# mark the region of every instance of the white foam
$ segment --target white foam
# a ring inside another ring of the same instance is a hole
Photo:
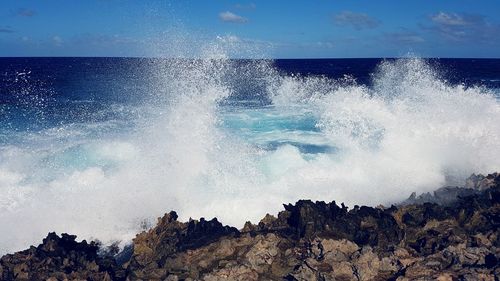
[[[153,118],[138,121],[135,131],[107,138],[77,137],[71,135],[72,142],[43,141],[34,149],[32,145],[3,147],[0,151],[0,224],[5,226],[0,234],[0,253],[24,249],[30,244],[36,244],[50,231],[74,233],[83,239],[96,238],[106,241],[131,239],[145,222],[154,223],[154,218],[175,209],[182,219],[216,216],[225,223],[240,226],[247,220],[257,221],[267,213],[277,213],[281,208],[281,204],[307,198],[356,204],[372,204],[387,203],[405,198],[413,191],[425,192],[443,185],[450,178],[462,179],[473,172],[492,172],[500,168],[500,152],[498,145],[500,138],[500,108],[497,100],[485,89],[447,85],[438,79],[429,66],[417,59],[383,63],[375,76],[373,90],[349,81],[332,81],[325,78],[305,78],[281,76],[267,64],[255,65],[256,71],[266,76],[265,82],[278,115],[293,119],[294,108],[313,113],[318,120],[319,132],[294,135],[298,131],[290,132],[284,140],[337,147],[338,151],[304,155],[293,145],[285,145],[273,150],[262,150],[254,144],[284,138],[278,131],[251,132],[252,140],[221,126],[222,113],[217,103],[232,94],[224,76],[234,70],[222,51],[212,45],[205,56],[208,60],[192,61],[168,61],[157,70],[166,76],[165,84],[157,85],[170,94],[168,102],[163,104],[164,99],[151,100],[151,106],[162,113]],[[67,159],[75,160],[76,156],[67,153],[77,153],[80,163],[62,167],[53,160],[69,154]],[[263,109],[251,118],[276,118]],[[67,130],[52,130],[49,135],[57,139],[59,133],[68,134]],[[30,144],[36,143],[35,135]]]

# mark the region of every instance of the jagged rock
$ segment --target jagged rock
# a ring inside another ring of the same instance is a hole
[[[472,195],[481,191],[477,188],[453,187],[443,187],[436,190],[432,193],[426,193],[416,196],[415,192],[412,193],[409,198],[400,203],[399,205],[421,204],[428,203],[434,203],[442,205],[448,205],[453,203],[457,201],[460,197],[464,197]]]
[[[500,178],[500,174],[498,173],[494,173],[486,176],[472,174],[466,181],[465,188],[467,188],[479,190],[485,190],[497,184]]]
[[[363,206],[355,208],[349,211],[344,205],[338,206],[335,202],[327,203],[321,201],[314,203],[308,200],[301,200],[295,205],[285,205],[285,211],[280,213],[279,217],[287,218],[286,227],[281,227],[280,232],[284,234],[291,234],[298,238],[304,238],[308,239],[318,236],[339,239],[345,239],[353,241],[358,244],[363,245],[378,246],[382,248],[401,240],[402,234],[396,221],[391,214],[394,208],[384,209],[380,209]]]
[[[500,177],[499,173],[495,173],[485,176],[480,174],[476,175],[474,174],[467,178],[464,187],[455,187],[449,186],[440,188],[434,191],[432,194],[428,192],[417,196],[414,191],[409,197],[398,205],[422,204],[427,203],[434,203],[442,205],[448,205],[456,202],[459,198],[473,195],[494,186],[498,183]]]
[[[137,235],[132,245],[118,255],[114,247],[99,252],[104,256],[98,256],[98,244],[75,241],[75,236],[49,234],[42,245],[11,255],[4,256],[0,261],[0,275],[3,280],[62,280],[66,279],[111,280],[322,280],[499,280],[500,267],[500,174],[474,176],[469,181],[471,193],[457,195],[457,189],[450,188],[434,193],[434,197],[444,198],[450,194],[456,194],[455,200],[443,205],[430,202],[386,208],[356,207],[350,210],[342,204],[302,200],[293,205],[284,205],[285,210],[274,216],[268,214],[257,225],[247,222],[241,231],[221,224],[215,219],[184,222],[177,221],[177,213],[171,212],[159,219],[156,227]]]
[[[123,280],[125,276],[125,272],[116,266],[115,261],[111,258],[98,257],[98,245],[93,242],[87,243],[85,240],[81,242],[75,242],[76,236],[72,235],[62,234],[60,238],[56,233],[49,233],[48,235],[38,247],[31,247],[27,250],[13,254],[6,255],[0,259],[0,274],[1,280]]]
[[[134,240],[134,251],[128,268],[140,269],[139,270],[129,271],[131,277],[143,279],[160,279],[165,278],[171,273],[167,271],[171,266],[171,257],[176,256],[177,253],[199,248],[216,241],[221,237],[233,237],[239,235],[239,231],[236,228],[224,226],[214,218],[210,221],[206,221],[203,217],[200,221],[191,220],[187,223],[182,223],[177,221],[177,213],[171,212],[158,219],[158,223],[156,227],[146,232],[139,234]],[[190,270],[182,268],[177,269],[184,275],[188,274]]]

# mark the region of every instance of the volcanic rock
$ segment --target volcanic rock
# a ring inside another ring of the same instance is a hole
[[[98,256],[98,252],[99,246],[94,242],[87,243],[85,240],[81,242],[75,242],[76,236],[65,234],[59,236],[55,233],[49,233],[48,235],[38,247],[31,247],[27,250],[3,256],[0,260],[0,274],[1,280],[125,280],[125,271],[118,268],[113,258]]]
[[[99,256],[98,245],[92,242],[75,242],[75,237],[64,234],[60,237],[51,233],[40,246],[0,258],[0,275],[3,280],[226,280],[498,280],[500,272],[500,175],[496,173],[487,176],[473,175],[467,182],[468,187],[445,189],[434,193],[434,197],[447,198],[450,193],[454,199],[440,205],[435,202],[427,202],[394,206],[388,208],[357,206],[349,210],[346,206],[318,201],[302,200],[293,205],[288,203],[277,216],[267,215],[257,225],[247,222],[242,230],[223,225],[215,219],[184,222],[179,222],[175,211],[165,214],[154,228],[136,235],[132,245],[120,254]]]

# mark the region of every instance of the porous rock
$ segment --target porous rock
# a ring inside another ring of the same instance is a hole
[[[498,280],[500,255],[500,177],[498,173],[485,176],[475,176],[466,183],[473,192],[463,193],[445,204],[430,202],[393,206],[389,208],[355,207],[349,210],[346,206],[318,201],[302,200],[293,205],[288,203],[277,216],[268,215],[256,225],[247,222],[242,230],[223,225],[215,219],[184,222],[178,221],[176,212],[166,213],[152,229],[138,234],[126,253],[116,255],[117,262],[110,256],[98,256],[98,244],[76,241],[74,236],[64,234],[60,237],[51,233],[40,246],[0,258],[0,275],[3,280],[255,280]]]

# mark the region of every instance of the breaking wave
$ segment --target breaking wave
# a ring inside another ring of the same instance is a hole
[[[0,237],[0,253],[22,249],[30,243],[34,244],[49,231],[73,233],[84,239],[99,239],[105,243],[130,240],[140,229],[151,225],[156,217],[172,209],[179,212],[181,219],[217,216],[223,223],[241,226],[248,220],[256,222],[267,213],[276,213],[282,204],[305,198],[367,205],[388,204],[405,198],[413,191],[426,192],[447,184],[455,184],[474,172],[494,172],[500,168],[500,104],[494,93],[487,88],[447,84],[425,60],[415,58],[382,62],[372,76],[372,86],[360,85],[351,77],[335,80],[329,78],[286,75],[274,68],[272,61],[251,61],[242,66],[229,59],[217,48],[208,48],[202,60],[161,60],[151,66],[156,74],[164,79],[156,86],[158,91],[132,110],[138,115],[133,127],[110,121],[90,122],[57,126],[34,133],[12,133],[12,137],[23,141],[4,144],[0,147],[0,223],[3,227]]]

